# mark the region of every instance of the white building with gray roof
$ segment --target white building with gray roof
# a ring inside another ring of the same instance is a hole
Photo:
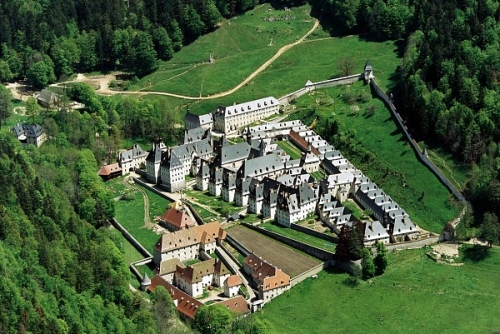
[[[140,165],[145,163],[148,152],[143,149],[138,143],[134,143],[131,149],[126,150],[119,153],[119,157],[118,160],[119,164],[122,169],[122,175],[128,174],[132,170],[140,168]]]
[[[235,132],[240,128],[278,113],[279,111],[279,101],[273,97],[267,97],[260,99],[230,106],[220,106],[215,109],[212,114],[213,114],[214,130],[219,131],[226,134]]]

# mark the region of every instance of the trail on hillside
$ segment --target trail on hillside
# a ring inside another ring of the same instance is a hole
[[[272,64],[274,61],[284,53],[293,47],[301,43],[312,33],[316,30],[319,25],[319,21],[315,19],[314,25],[306,34],[296,41],[290,44],[285,45],[278,50],[274,56],[269,59],[239,84],[230,90],[207,96],[189,96],[178,94],[165,92],[151,91],[116,91],[109,89],[109,83],[113,80],[115,80],[115,75],[105,75],[97,77],[93,77],[85,78],[84,74],[79,74],[76,80],[69,81],[62,83],[54,84],[50,86],[58,86],[73,82],[81,82],[86,80],[91,81],[98,81],[99,85],[99,89],[95,92],[102,95],[128,94],[129,95],[149,95],[147,94],[169,96],[182,99],[193,100],[205,100],[223,97],[234,93],[247,84],[259,74]]]

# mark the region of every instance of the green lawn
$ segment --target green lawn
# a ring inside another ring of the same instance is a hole
[[[297,40],[313,27],[314,21],[310,14],[310,5],[292,8],[291,13],[273,9],[270,4],[263,4],[237,17],[223,21],[218,29],[211,33],[200,37],[196,42],[184,47],[170,61],[160,63],[160,68],[154,73],[141,79],[132,89],[159,91],[164,91],[192,96],[208,95],[231,89],[242,81],[257,68],[276,53],[279,48]],[[292,15],[297,19],[288,21],[264,21],[268,16],[283,17],[287,15]],[[215,60],[211,65],[208,61],[210,53]]]
[[[470,177],[471,170],[470,165],[459,161],[449,153],[443,149],[439,147],[435,147],[434,145],[428,145],[424,142],[419,142],[420,147],[426,148],[429,155],[429,157],[432,161],[441,171],[457,188],[461,190],[465,189],[467,183]]]
[[[193,208],[201,217],[205,222],[209,222],[213,220],[217,220],[219,217],[219,216],[191,202],[190,203],[190,204]]]
[[[278,141],[277,143],[279,147],[285,151],[290,156],[292,160],[299,159],[302,157],[302,153],[300,149],[291,142],[289,141]]]
[[[271,222],[267,222],[259,225],[259,227],[264,228],[268,230],[279,234],[308,244],[331,252],[335,252],[336,244],[330,242],[298,231],[278,225],[277,223]]]
[[[343,206],[350,210],[354,217],[355,217],[359,220],[361,220],[365,219],[365,215],[366,216],[362,209],[354,202],[350,200],[348,200],[341,204]]]
[[[385,274],[372,280],[368,283],[362,282],[356,286],[349,285],[348,274],[322,270],[317,279],[308,279],[283,294],[265,306],[262,312],[252,315],[268,319],[280,333],[457,333],[491,333],[498,332],[500,328],[500,318],[497,313],[500,308],[500,281],[498,277],[500,273],[500,249],[490,250],[491,256],[479,262],[468,260],[464,266],[457,267],[438,264],[425,255],[425,250],[413,250],[390,253],[390,264]]]
[[[305,95],[297,100],[297,112],[291,116],[304,120],[307,125],[315,119],[328,118],[332,120],[336,120],[339,126],[339,133],[343,133],[345,138],[356,144],[354,150],[348,151],[339,145],[342,154],[405,209],[413,220],[424,229],[439,233],[448,220],[453,219],[460,209],[453,200],[447,189],[440,182],[425,166],[420,163],[410,146],[392,118],[390,113],[381,100],[372,97],[366,102],[361,101],[359,96],[370,92],[369,87],[365,86],[361,81],[350,86],[335,87],[321,90],[309,95]],[[350,94],[357,98],[356,102],[352,105],[345,102],[343,96]],[[366,113],[369,106],[374,106],[377,111],[371,116]],[[360,111],[352,110],[353,106],[358,107]]]
[[[156,233],[151,230],[144,227],[144,207],[143,196],[139,191],[135,191],[133,200],[129,201],[120,200],[115,203],[115,217],[147,250],[152,250],[153,245],[158,241],[159,237]]]
[[[140,260],[144,258],[138,250],[126,239],[123,236],[121,232],[115,229],[110,229],[110,233],[118,237],[121,242],[121,247],[124,259],[127,266],[131,263]]]
[[[220,213],[224,217],[230,214],[233,214],[242,210],[244,208],[237,206],[232,203],[224,202],[220,196],[212,196],[208,192],[203,192],[196,190],[190,190],[185,192],[187,195],[194,198],[199,202],[210,207],[211,209]]]

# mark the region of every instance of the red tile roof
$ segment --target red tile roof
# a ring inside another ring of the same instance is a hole
[[[156,274],[151,281],[151,285],[146,289],[152,293],[157,286],[163,286],[170,294],[176,305],[178,312],[189,318],[194,320],[196,312],[199,307],[203,305],[202,303],[172,285]]]
[[[202,243],[206,243],[208,239],[212,241],[216,238],[223,240],[226,236],[226,232],[222,228],[219,222],[213,222],[202,225],[193,227],[183,230],[163,234],[154,247],[154,249],[163,253],[180,248],[183,248],[188,246]],[[212,238],[208,238],[210,235]],[[203,236],[204,240],[201,240]]]
[[[197,225],[186,212],[182,209],[178,209],[174,207],[170,207],[172,208],[167,209],[161,217],[161,220],[167,224],[172,226],[176,230],[185,229],[191,226],[195,226]]]
[[[118,163],[112,163],[114,164],[106,165],[101,167],[98,173],[99,176],[108,176],[115,173],[121,173],[122,170]]]
[[[230,310],[239,314],[245,314],[250,312],[249,306],[246,300],[240,295],[237,296],[232,298],[221,302],[215,304],[217,304],[227,306]]]
[[[309,143],[296,132],[294,130],[290,130],[290,132],[289,136],[295,144],[299,146],[299,147],[302,151],[307,152],[310,143]],[[320,155],[320,153],[317,148],[313,147],[311,147],[311,152],[316,156]]]
[[[234,287],[242,284],[241,278],[236,275],[230,275],[225,282],[225,284],[229,287]]]

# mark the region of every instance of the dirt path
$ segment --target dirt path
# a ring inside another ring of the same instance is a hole
[[[150,220],[149,213],[149,198],[145,191],[140,187],[134,186],[129,183],[130,177],[130,176],[123,178],[123,184],[127,189],[131,189],[138,190],[142,194],[144,201],[144,227],[149,228],[153,227],[155,224]]]
[[[277,53],[263,64],[239,84],[230,90],[207,96],[199,96],[195,97],[165,92],[149,91],[114,91],[109,88],[109,83],[117,77],[113,74],[86,78],[84,74],[78,74],[77,79],[61,83],[54,84],[50,86],[59,86],[64,84],[73,82],[96,81],[99,83],[99,89],[97,90],[97,94],[106,95],[124,94],[131,95],[149,95],[147,94],[168,96],[190,100],[204,100],[213,99],[226,96],[232,94],[243,87],[268,67],[279,57],[284,53],[293,47],[301,43],[312,33],[316,30],[319,25],[319,21],[315,18],[315,22],[312,28],[303,36],[298,40],[293,43],[285,45],[278,50]]]

